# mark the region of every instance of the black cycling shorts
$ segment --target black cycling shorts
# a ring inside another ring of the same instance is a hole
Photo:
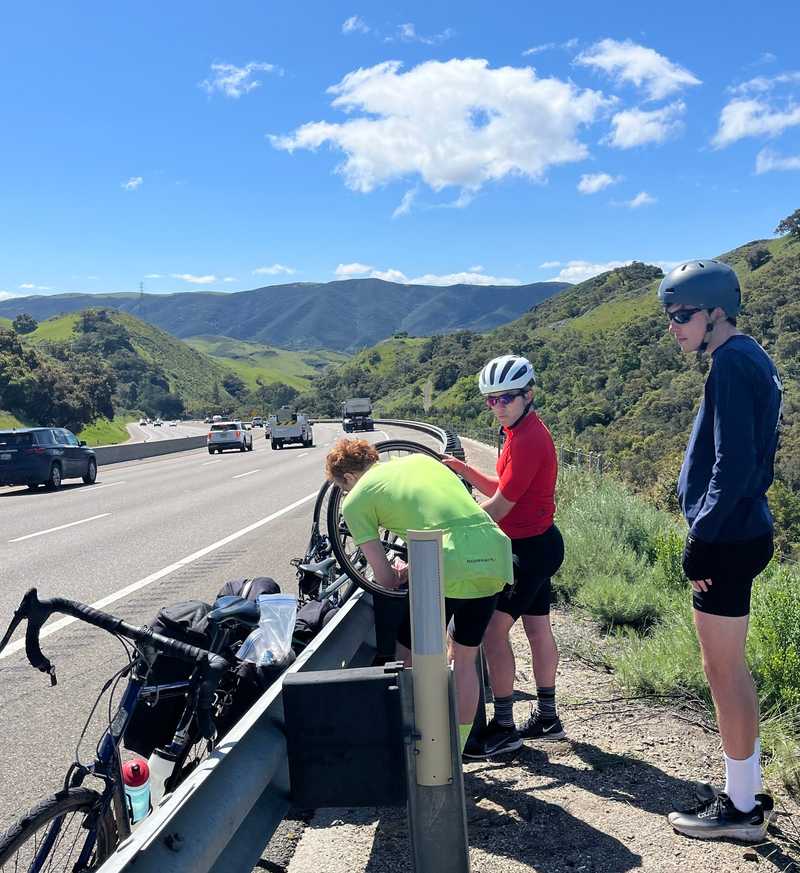
[[[524,615],[544,616],[549,614],[551,602],[551,578],[561,566],[564,558],[564,544],[562,536],[556,525],[553,525],[541,535],[511,541],[514,558],[514,584],[505,588],[499,595],[497,609],[511,616],[515,621]]]
[[[494,612],[498,594],[489,596],[480,598],[445,598],[445,618],[448,634],[455,642],[467,647],[479,647]],[[410,604],[407,603],[405,614],[397,633],[397,642],[411,650]]]
[[[710,614],[728,617],[742,617],[749,614],[752,582],[766,567],[774,554],[773,536],[771,532],[761,537],[738,543],[714,543],[707,547],[713,550],[708,562],[715,567],[711,577],[712,584],[707,591],[693,592],[693,605],[696,610]]]

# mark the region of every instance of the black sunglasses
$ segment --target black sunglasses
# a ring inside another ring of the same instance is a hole
[[[521,391],[511,393],[511,392],[495,396],[490,395],[485,398],[486,403],[488,407],[492,408],[499,404],[503,406],[506,406],[512,403],[517,397],[524,396],[525,392]]]
[[[703,311],[703,308],[687,308],[670,312],[665,311],[669,321],[679,324],[687,324],[697,312]]]

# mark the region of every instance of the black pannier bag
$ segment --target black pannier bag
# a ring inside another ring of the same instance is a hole
[[[123,737],[126,748],[147,758],[156,747],[168,745],[171,741],[187,703],[186,694],[157,700],[154,705],[149,705],[140,699],[128,724]],[[150,625],[153,631],[163,636],[209,650],[211,643],[207,615],[213,607],[201,601],[188,601],[163,607]],[[159,685],[189,680],[194,665],[185,661],[158,653],[150,665],[141,653],[136,659],[135,669],[140,676],[147,672],[146,685]]]

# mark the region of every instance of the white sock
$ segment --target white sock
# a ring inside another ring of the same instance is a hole
[[[754,754],[751,759],[753,762],[753,786],[755,794],[763,793],[763,786],[761,766],[761,746],[760,737],[757,737],[755,743],[754,750]]]
[[[736,808],[742,812],[749,812],[756,806],[755,793],[753,786],[755,768],[754,761],[758,759],[755,753],[748,758],[743,760],[733,759],[724,754],[726,774],[725,792],[729,797]]]

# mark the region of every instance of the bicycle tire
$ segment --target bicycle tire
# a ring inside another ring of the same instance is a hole
[[[101,795],[94,790],[80,787],[67,789],[41,801],[34,806],[13,825],[0,836],[0,873],[21,869],[43,869],[75,873],[75,864],[87,837],[84,823],[89,816],[96,816],[96,840],[89,866],[80,868],[80,873],[97,870],[117,847],[117,833],[110,811],[100,812]],[[72,819],[62,822],[61,830],[53,845],[38,867],[31,867],[32,862],[49,826],[59,818],[71,815]],[[68,832],[73,819],[78,819],[77,833],[72,844],[63,841],[64,835]],[[32,851],[31,860],[20,865],[19,854],[27,845]],[[59,850],[69,848],[68,852],[61,864],[56,854]],[[41,834],[41,838],[37,840],[37,834]]]
[[[352,579],[355,584],[373,594],[397,599],[407,597],[407,590],[395,590],[387,589],[375,583],[367,574],[364,568],[366,563],[360,556],[360,549],[353,544],[348,545],[349,533],[341,513],[342,491],[337,485],[331,485],[326,517],[328,534],[334,554],[341,568]],[[384,441],[374,444],[379,454],[390,456],[392,452],[421,453],[440,461],[440,453],[425,445],[409,440],[396,439]],[[387,551],[392,551],[390,546]]]

